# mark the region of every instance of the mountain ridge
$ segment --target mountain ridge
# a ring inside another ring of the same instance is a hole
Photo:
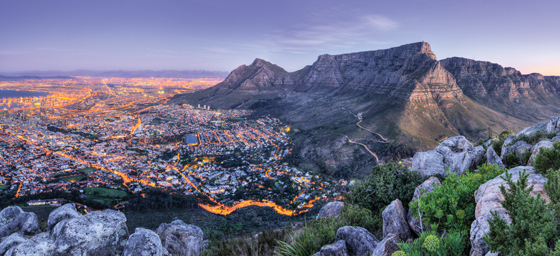
[[[364,141],[364,145],[378,152],[413,148],[417,150],[433,147],[447,137],[462,135],[475,140],[485,136],[489,126],[496,131],[511,129],[516,130],[547,117],[559,109],[550,105],[560,106],[560,97],[556,94],[534,98],[530,95],[542,94],[543,90],[532,92],[524,89],[530,85],[523,82],[519,87],[520,95],[528,95],[518,99],[489,94],[490,99],[477,99],[476,89],[470,90],[471,84],[466,82],[475,80],[484,85],[497,79],[465,79],[476,75],[468,66],[485,66],[476,62],[455,60],[438,61],[429,44],[424,41],[387,49],[335,55],[321,54],[314,63],[294,72],[288,72],[276,65],[258,58],[249,65],[241,65],[230,73],[223,82],[205,90],[189,94],[175,96],[169,103],[205,104],[217,108],[236,108],[253,109],[258,114],[268,114],[281,119],[301,132],[292,133],[298,144],[294,152],[313,168],[329,173],[349,167],[352,173],[366,172],[375,160],[364,147],[351,143],[353,138],[370,139]],[[376,137],[356,125],[358,112],[362,114],[361,126],[390,138],[398,149],[372,141]],[[499,66],[486,72],[491,73],[491,77],[498,77]],[[509,85],[502,91],[513,90],[512,84],[506,81],[504,86]],[[548,95],[548,88],[557,88],[548,84],[541,86]],[[507,76],[515,73],[502,68]],[[515,117],[517,112],[523,112],[519,118]],[[528,106],[509,106],[522,103]],[[554,80],[543,76],[543,81]],[[496,107],[501,104],[505,107]]]

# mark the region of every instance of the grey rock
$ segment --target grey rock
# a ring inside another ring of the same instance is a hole
[[[316,218],[319,219],[319,218],[330,217],[337,217],[340,215],[341,211],[344,206],[344,202],[334,201],[328,203],[320,209],[319,213]]]
[[[551,139],[551,143],[552,141],[553,143],[557,141],[560,141],[560,135],[556,136]]]
[[[407,214],[400,200],[396,199],[389,204],[382,213],[383,223],[383,237],[386,237],[390,234],[396,234],[401,241],[407,241],[408,239],[413,237],[406,218]]]
[[[113,255],[122,253],[128,238],[129,234],[126,224],[126,218],[124,214],[120,212],[112,210],[106,210],[102,211],[95,211],[79,217],[63,220],[57,224],[53,230],[51,237],[55,242],[57,255]]]
[[[511,153],[515,153],[516,157],[521,161],[524,153],[526,152],[524,151],[531,151],[532,147],[532,145],[524,141],[518,141],[512,145],[505,146],[502,148],[501,157],[502,161],[505,161],[505,157],[509,154]],[[524,163],[522,164],[527,164],[525,163]]]
[[[4,255],[8,250],[22,243],[26,242],[27,239],[20,234],[18,233],[13,233],[13,234],[9,236],[4,238],[0,243],[0,255]]]
[[[55,250],[55,246],[52,240],[49,239],[48,233],[41,233],[10,249],[6,252],[5,256],[44,256],[57,255],[54,250]]]
[[[334,243],[329,245],[326,245],[322,247],[319,253],[320,256],[349,256],[348,251],[346,246],[346,242],[343,240],[339,240]]]
[[[517,134],[517,137],[524,135],[530,136],[539,131],[546,131],[547,129],[547,123],[539,123],[533,126],[529,127],[528,127],[524,129]]]
[[[481,185],[474,194],[477,205],[475,212],[475,221],[472,223],[470,233],[470,239],[472,247],[470,254],[472,256],[482,256],[489,252],[489,248],[483,240],[483,236],[489,232],[489,228],[488,219],[493,218],[491,212],[495,211],[498,215],[509,223],[511,222],[505,210],[501,205],[504,198],[500,191],[500,186],[503,185],[507,187],[506,182],[501,177],[505,177],[505,173]],[[516,182],[519,178],[519,172],[525,171],[529,174],[528,181],[528,186],[533,185],[534,187],[530,195],[535,196],[541,193],[541,197],[548,201],[549,199],[544,190],[544,183],[548,180],[541,175],[536,173],[534,168],[529,166],[520,166],[511,169],[507,172],[512,174],[512,180]]]
[[[47,224],[48,224],[48,230],[52,230],[56,224],[63,220],[68,219],[76,218],[81,216],[81,214],[76,210],[75,205],[74,203],[69,203],[57,208],[50,213],[49,216]]]
[[[17,232],[22,235],[34,235],[40,233],[40,229],[38,225],[37,217],[34,213],[28,212],[24,212],[18,207],[9,207],[5,209],[0,213],[2,220],[5,224],[0,227],[0,238],[5,237]]]
[[[441,186],[439,179],[435,177],[431,177],[416,188],[411,202],[414,202],[415,200],[419,200],[422,195],[432,192],[436,186]],[[409,207],[407,215],[407,219],[410,229],[419,236],[421,232],[421,227],[423,230],[427,230],[427,227],[422,226],[419,218],[414,217]]]
[[[336,240],[334,241],[345,240],[347,249],[349,255],[354,256],[369,256],[375,249],[379,241],[375,236],[365,229],[360,227],[345,226],[338,229],[336,235]]]
[[[494,164],[498,166],[500,169],[504,169],[505,167],[501,159],[494,150],[493,147],[488,147],[486,154],[487,162],[488,163],[494,165]]]
[[[413,158],[412,169],[419,172],[424,176],[428,176],[436,174],[445,174],[448,167],[450,172],[460,175],[464,174],[469,168],[473,169],[480,161],[485,152],[482,146],[475,147],[463,136],[450,137],[444,141],[434,150],[416,153]]]
[[[495,140],[491,139],[487,139],[489,140],[486,140],[483,144],[484,147],[487,148],[491,145],[490,144]]]
[[[558,117],[550,117],[550,121],[547,123],[546,128],[547,133],[556,133],[560,132],[560,118]]]
[[[437,174],[445,174],[445,167],[443,161],[444,160],[442,155],[434,150],[423,152],[418,152],[414,155],[412,163],[412,170],[418,171],[424,176],[429,176]]]
[[[378,243],[373,253],[372,252],[372,256],[390,256],[395,252],[401,249],[395,244],[401,242],[399,238],[396,234],[390,234],[384,238],[383,240]]]
[[[201,229],[194,225],[188,225],[180,220],[175,220],[169,224],[165,223],[161,224],[156,231],[161,240],[163,246],[171,255],[175,254],[189,256],[197,256],[201,254],[203,243],[203,233]]]
[[[130,236],[123,253],[123,256],[163,256],[163,249],[161,241],[158,235],[153,231],[141,228],[136,228],[135,233]]]
[[[24,212],[23,211],[20,207],[15,206],[11,206],[11,207],[4,208],[0,213],[0,226],[2,226],[10,222],[14,219],[20,214]]]
[[[544,140],[539,142],[534,146],[532,147],[531,152],[531,156],[528,164],[531,164],[532,162],[540,152],[541,147],[542,148],[546,148],[549,149],[553,148],[553,144],[552,142],[547,140]]]

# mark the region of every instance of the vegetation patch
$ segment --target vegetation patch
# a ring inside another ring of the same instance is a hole
[[[81,175],[75,175],[71,176],[60,178],[62,180],[68,182],[76,182],[81,180],[85,178],[85,176]]]
[[[550,171],[560,169],[560,141],[558,141],[553,144],[553,148],[547,149],[549,148],[540,148],[539,153],[534,160],[533,165],[538,172],[545,175]]]
[[[4,190],[9,188],[11,186],[9,185],[0,185],[0,190]]]
[[[78,169],[77,171],[81,173],[87,173],[96,171],[97,169],[93,167],[85,167],[87,168]]]
[[[121,190],[106,188],[96,187],[92,187],[94,188],[88,188],[84,189],[85,194],[88,195],[92,195],[101,197],[116,198],[123,198],[128,195],[126,191]]]

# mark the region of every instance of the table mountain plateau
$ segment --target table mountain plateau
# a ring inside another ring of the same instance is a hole
[[[362,176],[370,171],[371,166],[376,164],[375,157],[366,150],[364,145],[381,155],[389,156],[395,153],[412,154],[409,149],[418,150],[432,148],[448,137],[460,135],[475,139],[487,136],[488,126],[495,131],[510,129],[515,131],[560,112],[560,77],[546,77],[539,74],[522,75],[513,68],[504,68],[497,64],[452,57],[439,62],[426,41],[388,49],[336,55],[321,55],[313,64],[291,73],[276,65],[258,58],[249,65],[243,65],[232,71],[224,81],[208,89],[193,93],[174,96],[170,103],[204,104],[216,108],[230,108],[253,109],[259,115],[265,113],[278,118],[293,127],[293,136],[296,145],[293,152],[302,162],[302,166],[321,169],[328,174],[347,176]],[[380,137],[370,131],[380,134],[394,143],[379,143]],[[361,128],[357,125],[359,113],[362,117]]]

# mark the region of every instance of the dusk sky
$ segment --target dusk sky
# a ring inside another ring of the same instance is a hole
[[[547,75],[560,75],[560,1],[499,1],[495,0],[473,1],[432,1],[426,0],[400,1],[281,0],[192,0],[174,1],[112,0],[108,1],[2,0],[0,4],[0,73],[36,70],[75,70],[79,69],[108,70],[120,69],[129,70],[153,69],[230,71],[242,64],[248,64],[258,57],[279,65],[289,71],[294,71],[314,62],[320,54],[335,54],[383,49],[424,40],[430,44],[438,59],[456,56],[489,61],[516,68],[525,74],[535,72]]]

